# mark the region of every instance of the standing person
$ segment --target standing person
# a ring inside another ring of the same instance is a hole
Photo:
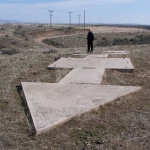
[[[87,52],[93,52],[93,46],[94,36],[91,30],[89,28],[89,31],[87,35],[87,38],[88,50]]]

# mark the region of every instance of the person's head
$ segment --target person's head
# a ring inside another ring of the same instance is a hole
[[[89,31],[90,32],[91,32],[90,28]]]

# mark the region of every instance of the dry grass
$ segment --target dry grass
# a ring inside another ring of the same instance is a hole
[[[150,100],[150,49],[149,45],[126,45],[122,46],[118,46],[95,48],[95,53],[101,53],[108,50],[125,50],[130,58],[135,67],[135,72],[132,74],[107,70],[103,80],[103,84],[143,86],[140,92],[119,99],[114,102],[103,107],[96,111],[91,112],[75,118],[68,122],[44,134],[37,136],[31,135],[31,130],[32,128],[28,118],[25,113],[21,98],[17,91],[16,86],[20,85],[20,82],[57,82],[70,71],[68,70],[47,70],[47,66],[52,63],[56,57],[69,56],[75,52],[86,52],[86,47],[80,48],[58,49],[52,54],[53,50],[45,48],[44,50],[37,46],[38,50],[34,49],[29,51],[21,50],[20,53],[13,55],[8,55],[0,54],[0,132],[0,149],[3,150],[51,150],[68,150],[72,149],[83,150],[101,150],[106,149],[113,150],[111,149],[124,150],[150,150],[150,144]],[[8,31],[12,31],[10,26]]]
[[[97,47],[106,47],[116,45],[128,45],[145,44],[150,44],[150,32],[142,33],[131,33],[125,32],[127,33],[94,33],[95,40],[94,41],[94,45]],[[83,33],[85,34],[78,34],[73,36],[61,37],[49,39],[49,38],[43,40],[43,42],[47,44],[52,45],[58,48],[64,48],[81,47],[86,47],[87,45],[87,33]]]

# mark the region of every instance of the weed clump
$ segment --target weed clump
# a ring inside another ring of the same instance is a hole
[[[23,28],[22,25],[18,25],[18,29],[22,29]]]
[[[7,49],[2,49],[2,54],[12,55],[15,54],[20,53],[20,50],[19,50],[15,48],[9,48]]]
[[[141,36],[137,36],[129,39],[127,38],[114,38],[113,41],[113,45],[129,45],[144,44],[149,44],[150,42],[150,36],[148,35],[139,35]]]
[[[98,46],[104,46],[104,47],[112,45],[111,44],[111,43],[107,38],[103,38],[100,40],[98,40],[96,46],[100,47]]]
[[[54,60],[55,61],[59,60],[61,57],[55,57]]]
[[[5,35],[5,37],[9,37],[9,35]]]
[[[4,45],[0,45],[0,49],[2,49],[6,47]]]
[[[60,42],[55,39],[44,39],[43,42],[49,45],[56,46],[54,47],[60,48],[64,48],[64,45]]]
[[[38,25],[38,29],[39,28],[43,27],[43,25]]]
[[[126,38],[114,38],[113,41],[113,45],[125,45],[128,44],[126,45],[130,44],[129,40]]]
[[[12,41],[11,44],[15,45],[17,43],[14,41]]]
[[[44,51],[43,54],[44,54],[57,53],[57,50],[55,49],[50,49],[52,50]]]

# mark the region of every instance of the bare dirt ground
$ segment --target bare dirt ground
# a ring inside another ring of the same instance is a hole
[[[71,70],[47,70],[47,66],[61,57],[72,57],[72,54],[77,53],[85,53],[87,48],[86,39],[87,30],[77,30],[62,26],[56,27],[50,30],[47,25],[13,25],[8,24],[4,25],[0,25],[0,107],[0,150],[67,150],[73,149],[82,150],[149,150],[150,146],[150,79],[150,35],[149,30],[134,28],[98,27],[86,27],[86,29],[91,29],[94,33],[95,37],[94,46],[94,53],[97,54],[110,50],[122,50],[126,51],[128,56],[131,60],[135,68],[135,73],[125,73],[107,70],[103,79],[103,84],[120,85],[127,85],[142,86],[142,90],[140,92],[118,99],[114,103],[106,105],[98,110],[87,113],[79,117],[74,118],[70,121],[46,133],[36,136],[32,132],[32,128],[24,101],[18,92],[20,91],[20,82],[57,82]],[[43,37],[48,37],[48,44],[43,43]],[[65,35],[64,38],[60,36]]]
[[[87,27],[94,32],[92,33],[108,33],[117,32],[115,33],[126,32],[132,33],[141,32],[146,32],[146,30],[137,28],[127,27],[129,28],[125,27],[115,27],[101,26],[97,27],[91,26]]]

